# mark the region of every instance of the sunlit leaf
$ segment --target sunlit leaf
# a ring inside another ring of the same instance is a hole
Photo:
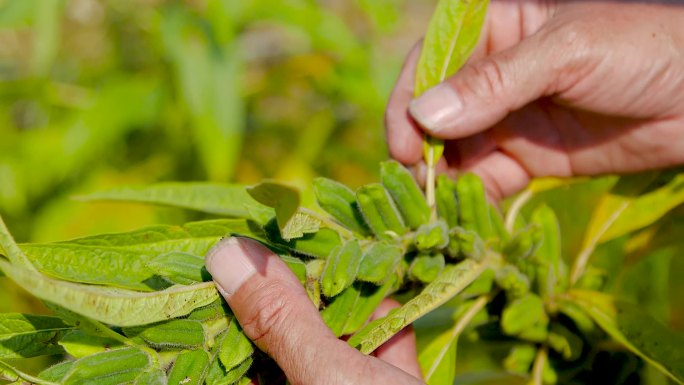
[[[684,384],[684,335],[671,330],[640,309],[635,305],[617,301],[613,297],[603,293],[588,291],[573,290],[569,293],[571,300],[581,306],[594,320],[599,326],[615,340],[666,374],[677,383]]]
[[[416,96],[421,94],[426,90],[438,84],[454,73],[465,63],[478,41],[488,5],[488,0],[440,0],[434,13],[423,42],[421,54],[416,71],[416,83],[414,92]]]
[[[243,185],[235,185],[199,182],[165,182],[143,186],[129,186],[119,187],[76,197],[77,199],[85,201],[112,201],[135,202],[175,207],[199,211],[212,214],[234,217],[251,218],[250,210],[264,211],[268,209],[251,198]]]
[[[58,318],[54,317],[21,314],[17,313],[0,314],[0,359],[28,358],[43,355],[58,354],[64,352],[57,343],[63,335],[73,328]]]

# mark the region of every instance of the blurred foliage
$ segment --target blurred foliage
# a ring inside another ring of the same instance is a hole
[[[128,230],[151,223],[176,223],[197,218],[195,213],[116,203],[80,203],[69,197],[114,186],[178,180],[254,183],[266,177],[287,180],[309,191],[313,176],[324,175],[354,187],[377,179],[377,163],[387,157],[381,122],[386,101],[406,53],[424,31],[435,1],[371,0],[0,0],[0,211],[19,241],[45,242],[98,233]],[[591,261],[597,277],[613,294],[642,304],[653,315],[678,330],[684,330],[684,257],[684,210],[680,207],[649,227],[599,245]],[[545,201],[559,215],[566,258],[574,258],[580,251],[587,227],[601,196],[615,184],[615,178],[608,177],[537,193],[525,210]],[[492,372],[491,376],[458,376],[457,384],[521,382],[519,378],[504,380],[491,351],[507,352],[505,346],[488,347],[477,342],[477,329],[462,344],[459,373],[475,370]],[[39,302],[0,279],[0,311],[43,312]],[[606,356],[604,369],[586,383],[616,383],[623,370],[639,371],[643,365],[631,355],[623,360],[617,351]],[[452,316],[436,311],[415,325],[421,338],[437,334]],[[658,374],[646,369],[639,383],[668,383]]]

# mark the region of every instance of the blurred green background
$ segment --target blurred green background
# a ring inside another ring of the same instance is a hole
[[[314,176],[326,175],[354,187],[377,179],[378,162],[387,158],[382,123],[385,104],[405,56],[425,29],[436,1],[391,0],[0,0],[0,212],[19,241],[45,242],[98,233],[129,230],[152,223],[178,223],[199,218],[195,213],[122,203],[81,203],[70,197],[115,186],[175,180],[254,183],[264,178],[278,178],[306,188]],[[604,273],[608,290],[644,304],[654,315],[678,330],[684,330],[683,241],[684,211],[680,208],[647,230],[601,245],[594,260]],[[542,193],[528,207],[543,201],[559,212],[568,259],[575,255],[597,199],[615,182],[609,178]],[[40,304],[0,278],[0,311],[43,312]],[[461,369],[487,369],[497,365],[480,345]],[[657,376],[646,383],[662,383]]]
[[[431,14],[434,2],[395,0],[320,1],[222,0],[165,1],[159,0],[0,0],[0,212],[19,241],[39,242],[60,240],[96,233],[128,230],[152,223],[180,222],[196,218],[183,211],[110,203],[80,203],[70,197],[118,185],[141,184],[167,180],[253,183],[264,178],[278,178],[305,187],[315,175],[326,175],[354,186],[376,179],[378,161],[387,157],[382,126],[384,105],[406,54],[422,32]],[[36,311],[35,303],[6,284],[0,297],[0,311]]]

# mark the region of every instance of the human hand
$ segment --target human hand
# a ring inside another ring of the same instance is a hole
[[[335,385],[348,384],[391,384],[395,385],[422,384],[420,370],[416,357],[415,337],[410,328],[403,330],[375,352],[375,356],[365,356],[334,336],[324,323],[299,281],[279,257],[257,242],[246,238],[231,237],[221,242],[207,254],[206,265],[221,293],[228,303],[247,336],[261,349],[274,359],[292,384],[308,385],[319,384]],[[376,311],[375,317],[382,316],[398,305],[387,300]]]
[[[445,157],[438,166],[443,172],[472,171],[481,175],[492,198],[501,198],[524,188],[532,177],[587,175],[633,172],[676,165],[684,163],[684,8],[684,2],[592,1],[493,0],[480,43],[469,63],[451,78],[412,101],[415,66],[419,53],[418,47],[411,53],[390,99],[386,114],[387,136],[391,155],[405,164],[421,166],[422,131],[445,140]]]

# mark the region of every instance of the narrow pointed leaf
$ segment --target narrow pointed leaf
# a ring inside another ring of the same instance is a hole
[[[262,210],[266,208],[250,197],[244,185],[235,185],[199,182],[168,182],[142,186],[130,186],[120,187],[75,197],[84,201],[110,201],[135,202],[182,208],[218,215],[243,218],[251,218],[249,207],[258,207]]]
[[[617,301],[612,297],[604,293],[589,291],[574,290],[570,292],[571,301],[582,307],[597,324],[611,337],[680,384],[684,384],[684,335],[671,330],[640,309],[635,305]]]
[[[488,4],[488,0],[440,0],[434,13],[425,36],[416,72],[415,96],[420,95],[426,90],[436,85],[456,72],[466,61],[477,44],[485,17]]]

